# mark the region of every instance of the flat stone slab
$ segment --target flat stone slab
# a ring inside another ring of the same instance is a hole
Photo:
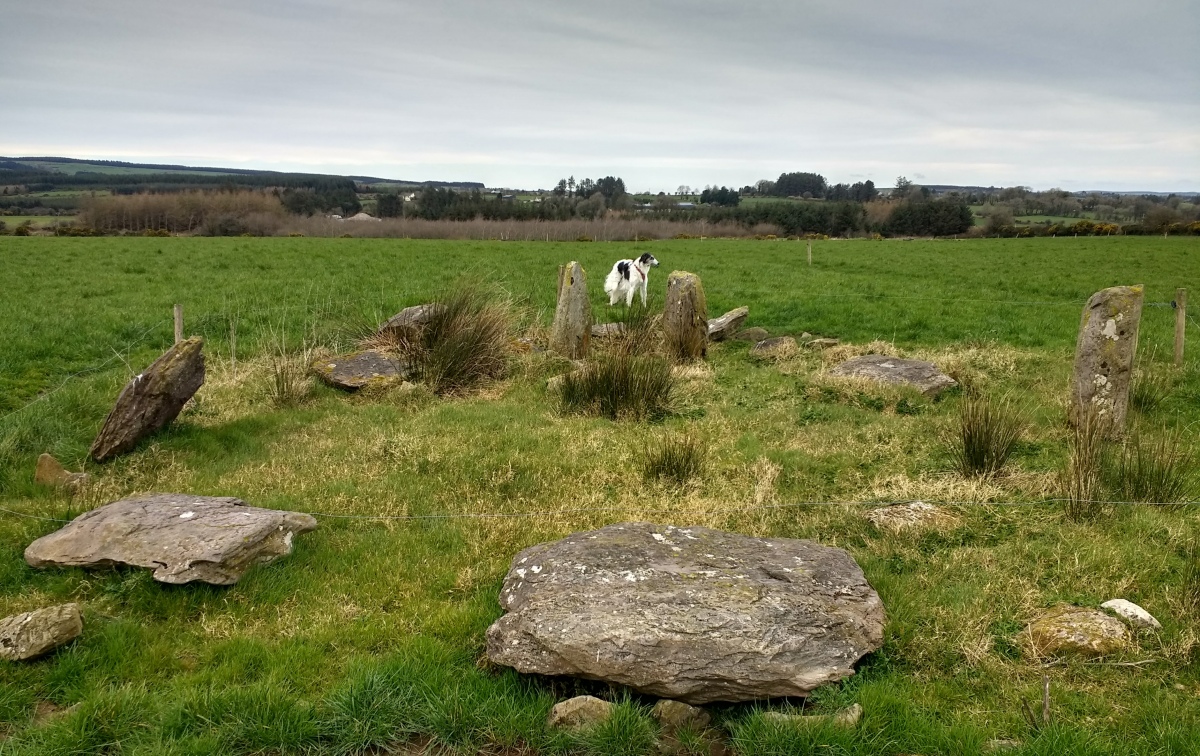
[[[82,620],[77,603],[69,603],[7,617],[0,621],[0,658],[15,661],[27,660],[41,656],[69,642],[82,633]]]
[[[155,581],[176,584],[199,581],[220,585],[232,585],[253,565],[268,562],[292,552],[294,535],[314,530],[318,524],[311,515],[249,506],[233,497],[209,497],[184,494],[151,494],[117,501],[80,515],[62,529],[34,541],[24,552],[26,562],[33,567],[103,567],[121,564],[152,569]]]
[[[882,602],[848,552],[804,540],[752,537],[700,527],[684,527],[626,522],[527,548],[514,557],[499,598],[506,612],[487,632],[487,652],[491,661],[527,673],[574,676],[629,686],[639,692],[696,705],[714,701],[742,701],[784,696],[804,696],[818,686],[850,676],[856,661],[882,645],[884,616]]]
[[[830,376],[862,378],[895,385],[911,385],[927,396],[934,396],[944,390],[957,385],[956,381],[943,373],[931,362],[893,357],[875,354],[858,357],[845,361],[828,372]]]
[[[330,386],[347,391],[355,391],[373,382],[404,380],[413,374],[409,363],[396,356],[373,350],[365,351],[318,361],[312,365],[313,372]]]

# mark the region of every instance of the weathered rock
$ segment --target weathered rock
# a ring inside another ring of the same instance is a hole
[[[102,462],[132,450],[142,439],[164,427],[177,417],[185,404],[203,384],[205,375],[203,340],[197,337],[181,341],[170,349],[124,387],[91,447],[90,454],[94,460]]]
[[[682,271],[673,271],[668,276],[666,301],[664,306],[663,323],[665,342],[673,356],[684,359],[698,359],[706,356],[708,337],[708,318],[704,290],[699,277],[694,274]]]
[[[836,346],[840,344],[840,340],[835,338],[814,338],[805,342],[805,347],[816,350],[824,350]]]
[[[1152,615],[1139,605],[1124,599],[1113,599],[1101,604],[1102,608],[1114,613],[1135,627],[1162,630],[1161,623]]]
[[[428,303],[405,308],[382,324],[378,330],[379,334],[389,334],[394,338],[414,338],[424,326],[431,321],[433,317],[444,310],[445,306],[439,303]]]
[[[84,472],[73,473],[68,471],[51,454],[44,453],[39,456],[36,464],[34,480],[36,484],[64,488],[74,492],[87,485],[90,480],[90,476]]]
[[[25,561],[33,567],[61,566],[98,567],[124,564],[152,569],[155,581],[177,584],[200,581],[221,585],[233,584],[254,564],[264,563],[291,553],[294,535],[316,529],[316,520],[306,514],[247,506],[243,501],[230,497],[209,497],[180,494],[153,494],[120,500],[80,515],[62,529],[34,541],[25,551]]]
[[[1072,380],[1069,412],[1072,423],[1079,425],[1090,418],[1100,422],[1109,435],[1119,435],[1124,429],[1143,302],[1143,286],[1106,288],[1092,295],[1082,313]]]
[[[711,715],[703,709],[682,702],[669,699],[662,699],[657,702],[651,711],[651,715],[666,732],[674,732],[682,728],[689,728],[695,730],[704,730],[711,722]]]
[[[584,729],[604,722],[611,716],[614,704],[589,695],[575,697],[559,703],[553,707],[547,719],[547,726],[552,729],[560,729],[573,730]]]
[[[873,509],[867,512],[866,518],[879,529],[897,532],[912,528],[935,527],[953,522],[954,517],[940,507],[920,501],[898,504]]]
[[[832,376],[863,378],[890,384],[913,386],[927,396],[934,396],[944,390],[957,385],[956,381],[943,373],[932,363],[923,361],[886,356],[877,354],[858,357],[845,361],[828,372]]]
[[[0,621],[0,658],[17,661],[39,657],[69,642],[82,633],[82,621],[77,603],[68,603],[7,617]]]
[[[769,359],[783,358],[795,353],[797,349],[796,339],[790,336],[783,336],[766,339],[755,344],[749,351],[750,356]]]
[[[621,323],[605,323],[601,324],[592,324],[590,332],[592,338],[604,338],[615,337],[623,335],[625,331],[625,326]]]
[[[1074,654],[1084,656],[1102,656],[1121,650],[1128,642],[1128,632],[1121,621],[1098,610],[1069,605],[1059,605],[1042,613],[1030,623],[1026,630],[1034,651],[1039,656],[1053,656]]]
[[[982,750],[983,753],[995,753],[1020,748],[1024,745],[1021,741],[1010,739],[1004,739],[999,738],[986,741],[983,745]]]
[[[852,675],[854,662],[881,646],[884,612],[880,599],[848,552],[803,540],[754,538],[700,527],[681,528],[647,523],[624,523],[533,546],[515,556],[499,597],[506,613],[486,632],[489,659],[527,673],[574,676],[626,685],[640,692],[694,704],[804,695],[820,685]]]
[[[863,712],[861,705],[856,703],[833,714],[823,715],[801,715],[772,711],[766,712],[762,715],[764,719],[786,725],[806,727],[828,725],[845,728],[854,728],[861,719]]]
[[[737,332],[733,337],[736,340],[757,343],[769,338],[769,333],[766,329],[759,327],[751,327]]]
[[[743,306],[726,313],[720,317],[709,320],[707,334],[710,342],[716,342],[725,340],[733,335],[744,323],[748,317],[749,307]]]
[[[591,307],[587,291],[586,273],[580,263],[573,261],[564,268],[560,268],[557,304],[549,342],[549,349],[571,359],[581,359],[586,357],[589,351],[591,334]]]
[[[410,363],[396,356],[373,350],[365,351],[319,360],[313,363],[312,370],[320,379],[332,387],[347,391],[355,391],[373,383],[400,382],[413,375],[414,371]]]

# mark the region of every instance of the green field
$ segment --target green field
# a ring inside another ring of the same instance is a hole
[[[3,221],[8,229],[13,229],[29,221],[33,228],[42,228],[52,226],[59,222],[70,222],[74,219],[69,216],[38,216],[19,215],[15,216],[0,216],[0,221]]]
[[[858,674],[811,697],[808,709],[826,713],[859,702],[866,713],[855,730],[787,728],[761,716],[785,702],[713,707],[718,729],[736,754],[972,754],[997,737],[1021,742],[1013,754],[1195,754],[1200,740],[1200,620],[1188,600],[1200,523],[1193,506],[1119,505],[1089,522],[1072,522],[1054,499],[1068,447],[1063,402],[1082,304],[1099,287],[1144,282],[1148,304],[1168,303],[1177,287],[1200,287],[1200,240],[1189,238],[1075,238],[1012,240],[815,242],[809,268],[803,242],[722,240],[579,244],[287,238],[0,238],[0,508],[59,519],[137,491],[237,496],[254,505],[342,515],[439,516],[434,519],[373,520],[327,517],[283,560],[256,568],[234,587],[161,586],[139,571],[32,570],[20,558],[26,544],[56,528],[53,522],[0,513],[0,616],[69,600],[82,604],[86,631],[76,643],[40,661],[0,667],[0,754],[385,753],[384,747],[464,753],[653,753],[649,701],[597,685],[524,678],[483,663],[483,632],[500,613],[496,595],[512,554],[525,546],[612,522],[638,519],[818,540],[851,551],[882,598],[889,615],[884,648],[861,662]],[[595,317],[609,319],[599,283],[613,261],[645,248],[663,263],[651,276],[651,302],[662,305],[667,271],[683,268],[703,277],[711,315],[748,304],[751,325],[842,338],[839,352],[802,352],[775,364],[754,361],[740,342],[712,346],[707,369],[693,371],[667,420],[643,424],[561,416],[544,382],[572,365],[547,354],[513,355],[509,378],[465,397],[386,391],[351,397],[318,386],[301,407],[277,410],[270,400],[272,353],[346,348],[381,319],[469,277],[507,291],[518,332],[543,337],[553,308],[557,265],[579,259],[589,272]],[[945,440],[963,397],[955,391],[936,403],[904,392],[838,384],[823,374],[838,358],[867,351],[868,346],[934,361],[979,391],[1016,400],[1029,423],[1008,470],[991,479],[966,478],[954,470]],[[184,305],[186,331],[206,337],[208,382],[176,423],[135,452],[104,466],[85,464],[86,449],[124,382],[169,345],[174,303]],[[1118,595],[1145,606],[1164,626],[1102,662],[1033,659],[1017,634],[1036,610],[1062,602],[1093,606]],[[1148,435],[1194,429],[1200,420],[1199,328],[1192,329],[1186,370],[1170,369],[1171,308],[1147,306],[1139,343],[1143,370],[1170,388],[1160,404],[1135,411],[1134,424]],[[653,482],[632,490],[624,483],[646,445],[685,430],[709,443],[707,471],[681,489]],[[957,520],[945,528],[898,538],[873,529],[858,502],[944,501]],[[543,722],[550,705],[578,690],[617,698],[623,715],[609,727],[578,736],[549,732]],[[82,500],[33,486],[34,459],[44,450],[98,478]],[[1022,717],[1020,700],[1039,700],[1043,673],[1052,681],[1053,723],[1036,731]],[[481,513],[514,515],[497,519],[445,517]]]

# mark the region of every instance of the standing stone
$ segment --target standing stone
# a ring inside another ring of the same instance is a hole
[[[1092,420],[1100,423],[1108,435],[1119,435],[1124,429],[1143,302],[1143,286],[1111,287],[1093,294],[1082,313],[1071,386],[1070,419],[1076,425]]]
[[[69,642],[82,633],[82,622],[77,603],[67,603],[0,619],[0,658],[15,661],[36,658]]]
[[[700,527],[684,527],[626,522],[531,547],[514,556],[499,598],[506,613],[487,630],[487,653],[491,661],[525,673],[574,676],[628,686],[639,692],[697,705],[715,701],[742,701],[784,696],[804,696],[820,685],[849,677],[857,660],[882,646],[884,611],[880,599],[848,552],[804,540],[752,537]]]
[[[663,320],[664,333],[667,347],[673,357],[688,360],[706,357],[708,338],[708,321],[705,294],[699,277],[691,273],[680,271],[669,273]]]
[[[142,439],[164,427],[177,417],[182,408],[204,382],[205,370],[202,338],[194,337],[176,344],[125,386],[90,449],[90,456],[99,463],[132,450]]]
[[[307,514],[250,507],[237,498],[196,496],[183,494],[151,494],[120,500],[83,514],[61,529],[34,541],[24,552],[26,563],[35,568],[50,566],[103,567],[124,564],[152,569],[154,579],[166,583],[180,584],[198,580],[219,585],[232,585],[252,566],[291,553],[294,536],[317,528],[316,520]]]
[[[708,321],[708,339],[713,342],[722,341],[732,336],[745,322],[748,317],[749,307],[743,306],[729,312],[719,317]]]
[[[570,359],[582,359],[586,357],[590,346],[591,330],[591,308],[587,290],[586,274],[580,263],[573,261],[561,270],[557,304],[549,342],[550,349]]]

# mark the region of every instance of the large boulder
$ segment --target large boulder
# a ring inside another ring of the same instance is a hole
[[[1108,288],[1093,294],[1082,313],[1071,385],[1069,412],[1071,421],[1078,425],[1090,419],[1101,423],[1106,433],[1118,434],[1123,430],[1127,411],[1143,301],[1143,287],[1138,285]]]
[[[726,313],[719,317],[708,320],[708,341],[715,342],[726,340],[734,335],[748,319],[749,307],[743,306]]]
[[[183,407],[204,382],[205,368],[202,338],[195,337],[177,343],[125,386],[91,446],[90,455],[95,461],[102,462],[132,450],[142,439],[164,427],[178,416]]]
[[[580,263],[573,261],[564,268],[560,267],[557,304],[549,342],[550,349],[570,359],[582,359],[586,357],[590,346],[591,330],[591,307],[587,291],[586,273]]]
[[[515,556],[499,597],[505,612],[487,631],[487,654],[492,661],[527,673],[575,676],[629,686],[639,692],[694,704],[805,695],[820,685],[850,676],[856,661],[882,645],[884,610],[880,600],[849,553],[804,540],[752,537],[700,527],[681,528],[647,523],[623,523],[530,547]]]
[[[402,381],[412,375],[414,371],[411,364],[397,356],[374,350],[368,350],[360,352],[318,360],[312,364],[312,371],[324,382],[332,387],[347,391],[355,391],[373,383],[384,383]]]
[[[688,360],[706,357],[708,338],[708,320],[705,294],[699,276],[683,271],[674,271],[668,275],[666,302],[664,306],[663,327],[666,344],[673,357]]]
[[[311,515],[247,506],[243,501],[230,497],[209,497],[180,494],[153,494],[120,500],[81,515],[61,529],[34,541],[25,551],[25,562],[34,567],[60,566],[99,567],[122,564],[152,569],[155,581],[177,584],[200,581],[221,585],[232,585],[254,564],[264,563],[291,553],[294,535],[314,530],[318,524]]]
[[[36,658],[69,642],[82,633],[82,621],[77,604],[67,603],[0,619],[0,658],[15,661]]]
[[[862,378],[889,384],[913,386],[926,396],[934,396],[944,390],[957,385],[956,381],[943,373],[931,362],[874,354],[853,358],[842,363],[829,371],[829,375],[843,377]]]

